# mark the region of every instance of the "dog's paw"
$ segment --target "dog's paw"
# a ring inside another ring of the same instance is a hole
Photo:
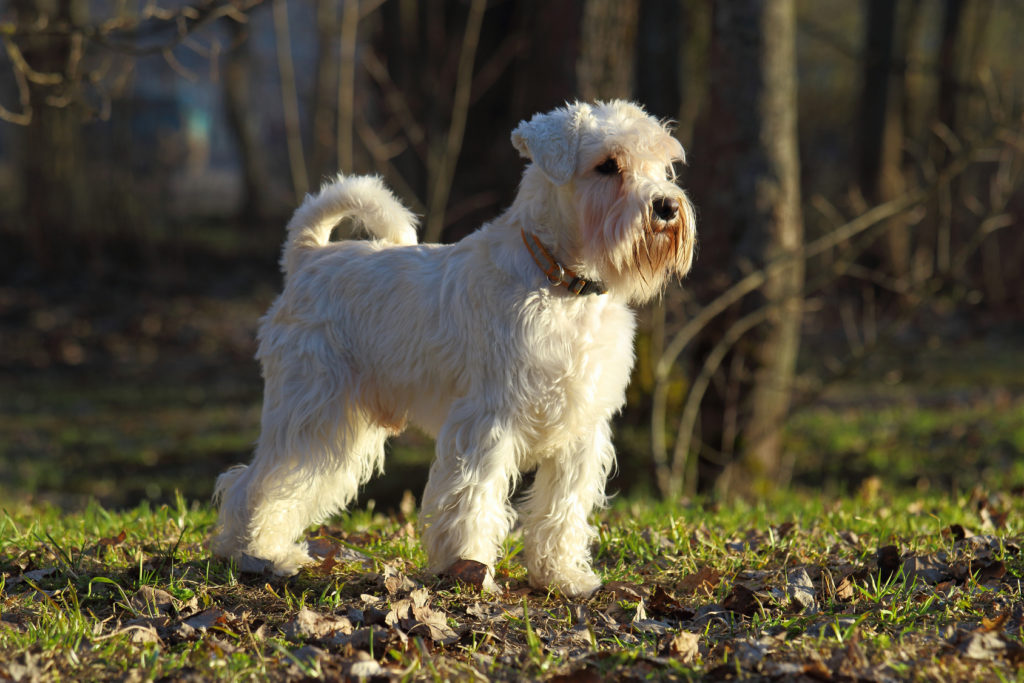
[[[592,571],[573,571],[567,573],[549,577],[545,580],[531,580],[530,584],[537,588],[547,588],[557,590],[567,597],[585,599],[590,597],[602,586],[602,582],[598,575]]]
[[[238,570],[245,573],[259,574],[272,573],[273,563],[269,560],[253,556],[246,553],[243,553],[235,558]]]
[[[247,553],[242,553],[236,557],[237,566],[240,571],[247,573],[271,575],[284,578],[296,575],[302,566],[312,563],[313,560],[303,546],[296,546],[294,551],[278,555],[272,559],[261,557]]]
[[[563,594],[568,597],[581,598],[585,599],[591,597],[602,585],[602,580],[594,573],[592,572],[565,583],[556,583],[556,585]]]

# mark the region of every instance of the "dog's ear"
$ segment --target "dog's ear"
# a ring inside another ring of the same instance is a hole
[[[557,109],[548,113],[538,114],[532,117],[529,122],[521,121],[511,135],[512,144],[522,156],[533,161],[556,185],[563,185],[571,179],[575,171],[580,143],[580,134],[581,104]]]

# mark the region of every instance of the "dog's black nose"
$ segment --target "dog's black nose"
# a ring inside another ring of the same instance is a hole
[[[666,221],[670,221],[675,218],[679,210],[679,203],[675,198],[659,197],[653,201],[652,207],[655,214],[659,219]]]

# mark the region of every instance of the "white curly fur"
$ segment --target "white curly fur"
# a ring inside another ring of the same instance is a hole
[[[265,379],[262,430],[252,464],[230,469],[218,478],[215,497],[221,508],[212,550],[219,556],[236,558],[243,569],[289,575],[310,560],[305,544],[296,542],[306,527],[346,508],[366,480],[383,467],[385,440],[411,423],[436,437],[436,455],[422,499],[421,532],[432,571],[443,571],[462,558],[493,566],[518,515],[509,499],[522,471],[536,470],[535,480],[520,506],[525,561],[533,585],[554,587],[569,595],[589,594],[601,584],[590,565],[591,511],[604,503],[604,484],[614,461],[609,420],[623,404],[633,359],[634,316],[627,304],[650,299],[671,276],[682,276],[690,268],[695,238],[693,208],[673,181],[672,163],[683,159],[683,149],[663,125],[632,103],[617,101],[592,104],[575,103],[519,124],[512,142],[531,161],[511,208],[479,230],[452,246],[416,244],[414,218],[376,177],[340,177],[304,201],[289,224],[282,262],[285,289],[260,323],[258,355]],[[564,266],[607,285],[607,294],[578,296],[550,284],[521,240],[520,229],[534,234]],[[329,242],[331,230],[346,217],[362,224],[374,240]],[[675,199],[676,214],[661,218],[651,206],[663,199]],[[613,157],[620,173],[598,173],[595,168]]]

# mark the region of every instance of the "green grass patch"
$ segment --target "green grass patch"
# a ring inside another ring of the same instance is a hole
[[[561,676],[682,680],[710,677],[1019,680],[1024,676],[1022,593],[1024,505],[1017,496],[997,489],[953,496],[876,493],[871,499],[790,495],[756,503],[674,505],[627,498],[594,517],[600,528],[593,558],[606,586],[586,600],[529,588],[515,533],[494,573],[502,592],[491,594],[429,574],[415,530],[416,514],[408,502],[393,516],[362,507],[309,534],[324,559],[288,580],[239,573],[230,563],[211,558],[205,545],[215,516],[210,508],[178,497],[167,504],[114,512],[94,503],[71,515],[49,505],[14,503],[0,514],[0,676],[88,680],[198,677],[205,680],[342,678],[546,680]]]
[[[976,485],[1010,487],[1024,485],[1024,399],[986,398],[967,403],[928,407],[908,404],[842,408],[819,408],[803,411],[791,418],[786,428],[785,446],[794,462],[794,478],[797,483],[847,492],[854,490],[868,477],[878,477],[889,486],[920,489],[937,488],[941,490],[969,488]]]

